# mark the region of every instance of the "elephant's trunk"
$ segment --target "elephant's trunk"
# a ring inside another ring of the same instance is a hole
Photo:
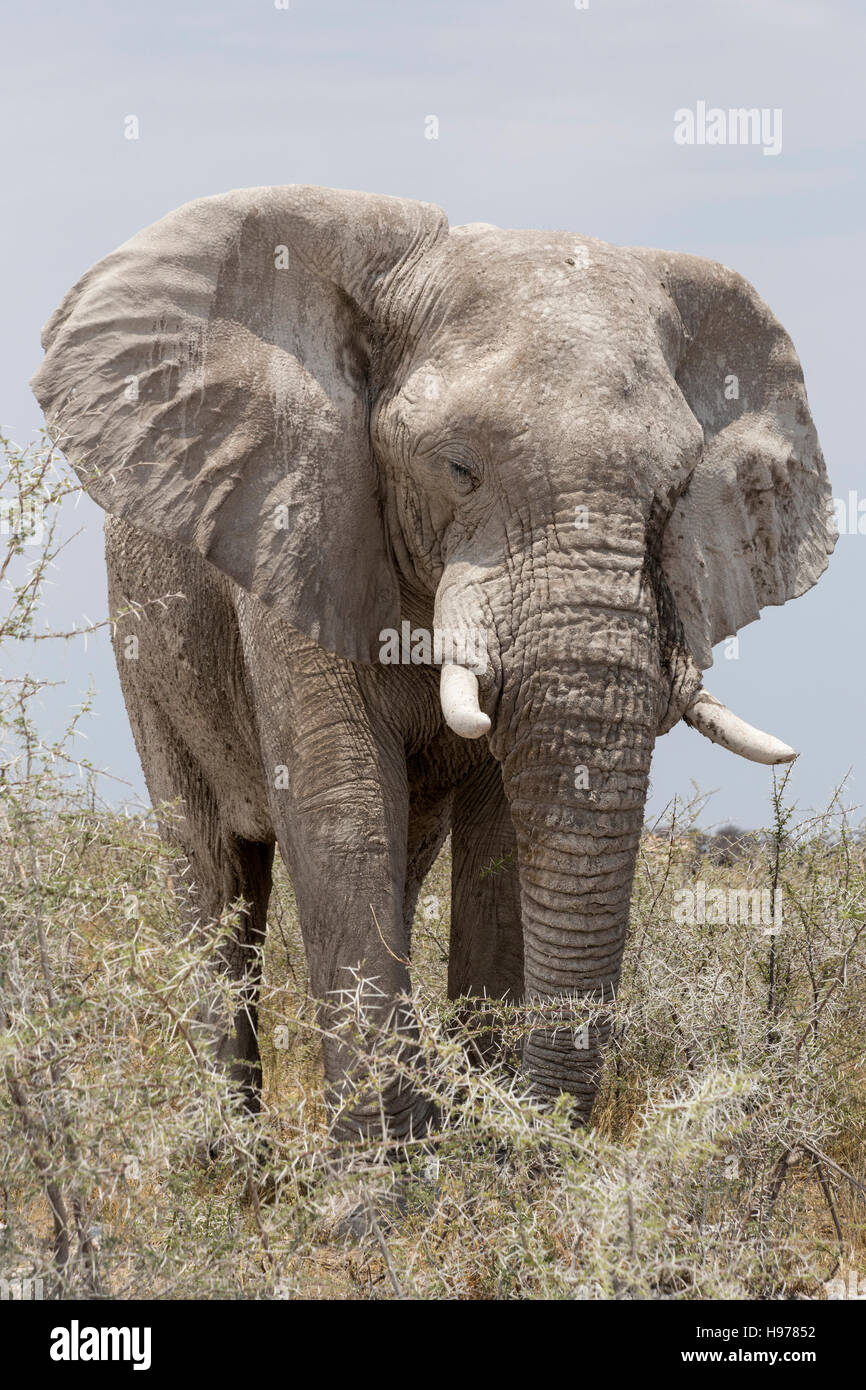
[[[502,762],[504,785],[517,838],[524,945],[526,999],[530,1009],[523,1065],[540,1095],[573,1094],[580,1117],[588,1118],[597,1088],[601,1054],[610,1030],[610,1007],[618,986],[653,747],[670,688],[661,667],[657,612],[652,589],[635,574],[627,602],[539,614],[534,633],[524,632],[511,661],[504,647],[502,695],[490,746]]]
[[[535,1089],[550,1096],[565,1091],[575,1095],[581,1113],[588,1118],[597,1086],[600,1055],[610,1029],[609,1007],[618,987],[636,857],[641,831],[654,729],[636,717],[594,720],[575,726],[575,739],[557,721],[536,726],[505,761],[505,781],[517,837],[524,941],[526,998],[533,1011],[523,1057]],[[616,682],[607,682],[601,694],[614,705]]]
[[[487,671],[481,674],[481,705],[494,717],[489,746],[500,762],[517,840],[525,966],[525,997],[530,1010],[523,1062],[535,1089],[544,1096],[572,1093],[581,1118],[588,1118],[597,1087],[600,1057],[610,1029],[610,1006],[618,985],[653,745],[670,693],[670,677],[662,671],[656,596],[637,556],[624,556],[628,574],[612,568],[591,583],[582,576],[540,577],[518,623],[503,605],[504,586],[480,570],[465,565],[440,585],[436,612],[463,627],[486,618],[494,637]],[[465,670],[459,677],[443,671],[443,702],[457,690],[448,721],[459,732],[481,713],[474,675]],[[551,593],[571,591],[568,607],[554,603]]]

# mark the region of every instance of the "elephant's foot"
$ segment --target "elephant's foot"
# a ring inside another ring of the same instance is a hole
[[[365,1194],[359,1200],[356,1194],[347,1195],[336,1202],[333,1213],[333,1222],[329,1230],[330,1239],[339,1242],[346,1241],[356,1243],[377,1241],[400,1224],[409,1209],[404,1183],[398,1183],[391,1191]]]
[[[336,1146],[350,1156],[354,1152],[365,1154],[375,1152],[385,1159],[391,1159],[399,1153],[402,1142],[420,1139],[437,1124],[436,1107],[432,1101],[401,1081],[360,1096],[356,1086],[350,1088],[346,1082],[332,1086],[328,1095],[329,1110],[332,1117],[329,1133]]]
[[[414,1108],[411,1113],[400,1116],[373,1114],[355,1111],[350,1115],[342,1115],[334,1124],[331,1131],[337,1153],[378,1153],[384,1160],[400,1162],[404,1156],[403,1145],[422,1138],[438,1127],[438,1109],[430,1102]]]

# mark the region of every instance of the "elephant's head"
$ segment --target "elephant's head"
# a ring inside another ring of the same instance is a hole
[[[561,232],[504,231],[481,224],[450,230],[442,212],[426,203],[301,187],[244,190],[189,204],[132,239],[79,281],[45,331],[47,357],[33,384],[57,439],[102,507],[141,528],[189,545],[328,649],[360,662],[378,660],[381,633],[406,615],[432,621],[450,637],[483,632],[488,659],[476,673],[458,658],[443,665],[441,691],[445,719],[463,737],[487,736],[501,767],[518,840],[528,994],[555,1008],[562,996],[609,999],[617,984],[654,738],[682,718],[736,751],[769,763],[794,756],[783,744],[748,727],[701,690],[713,643],[814,584],[832,548],[826,475],[793,345],[754,290],[728,268],[694,257],[611,245]],[[528,1039],[526,1065],[541,1091],[569,1090],[590,1104],[602,1020],[579,1051],[569,1030],[541,1027]]]

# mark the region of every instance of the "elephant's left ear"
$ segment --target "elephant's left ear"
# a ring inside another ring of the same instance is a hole
[[[682,325],[678,359],[673,365],[676,381],[705,434],[703,453],[670,517],[663,542],[662,561],[694,659],[703,669],[712,664],[711,646],[758,617],[762,607],[781,604],[806,592],[825,570],[836,539],[826,469],[807,401],[801,366],[788,335],[750,284],[725,266],[695,256],[629,248],[672,299]]]

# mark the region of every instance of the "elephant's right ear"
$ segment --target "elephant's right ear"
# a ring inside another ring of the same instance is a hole
[[[195,548],[208,560],[328,649],[353,660],[373,660],[380,629],[399,625],[399,593],[382,523],[376,470],[369,443],[369,346],[399,331],[400,273],[448,230],[444,213],[428,204],[387,197],[299,186],[242,190],[189,203],[139,234],[90,270],[69,294],[44,331],[46,357],[32,384],[55,439],[98,504],[136,527]]]

